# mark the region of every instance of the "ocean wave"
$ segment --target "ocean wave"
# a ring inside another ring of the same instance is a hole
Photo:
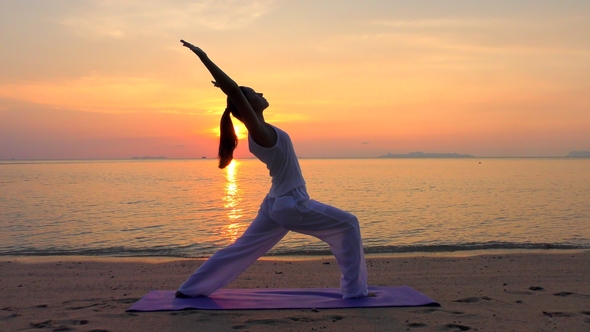
[[[191,258],[202,258],[210,256],[215,250],[209,250],[205,252],[196,252],[187,248],[177,247],[138,248],[116,247],[106,247],[104,248],[82,249],[66,249],[54,248],[50,249],[32,248],[24,248],[0,251],[0,256],[58,256],[121,257],[168,257]],[[488,242],[483,243],[442,244],[428,245],[382,246],[365,247],[365,254],[392,254],[415,253],[438,253],[483,250],[589,250],[590,245],[582,244],[556,243],[524,243],[502,242]],[[268,257],[277,256],[328,256],[332,253],[328,250],[275,249],[264,255]]]

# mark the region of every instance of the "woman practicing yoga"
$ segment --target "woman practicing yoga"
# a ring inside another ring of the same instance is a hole
[[[215,85],[227,95],[227,106],[221,118],[220,128],[219,167],[224,169],[232,160],[237,141],[230,114],[245,124],[248,131],[249,151],[267,166],[272,180],[271,188],[261,204],[258,214],[241,237],[227,247],[218,251],[205,262],[181,285],[176,293],[176,297],[188,297],[207,296],[228,284],[240,275],[246,268],[269,250],[290,231],[301,233],[317,237],[328,244],[336,259],[342,273],[340,281],[341,292],[344,298],[372,296],[368,291],[366,266],[358,220],[354,215],[325,204],[310,199],[306,191],[305,182],[290,137],[283,131],[265,122],[263,112],[269,105],[262,93],[257,93],[251,88],[239,86],[215,64],[211,61],[203,50],[181,39],[182,44],[194,52],[213,76]]]

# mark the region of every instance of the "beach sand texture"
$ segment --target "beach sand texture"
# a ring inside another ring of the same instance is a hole
[[[175,289],[202,261],[182,259],[143,260],[139,259],[58,257],[42,258],[1,258],[0,263],[0,331],[312,331],[590,331],[590,251],[548,252],[540,253],[501,253],[472,256],[367,256],[370,284],[377,286],[409,285],[439,302],[442,307],[417,307],[395,308],[215,311],[194,310],[144,313],[124,312],[130,305],[152,289]],[[338,287],[339,271],[333,258],[319,258],[311,260],[259,260],[227,287],[236,288],[263,288]]]

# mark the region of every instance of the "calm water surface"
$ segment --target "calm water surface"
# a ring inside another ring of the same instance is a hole
[[[137,161],[0,162],[0,255],[95,255],[118,256],[206,256],[234,241],[248,226],[270,186],[267,169],[258,160],[238,160],[225,170],[217,169],[215,160],[154,160]],[[310,195],[315,199],[354,213],[359,217],[366,250],[372,252],[442,251],[490,248],[590,248],[590,159],[302,159],[301,163]],[[316,239],[290,232],[270,254],[298,255],[308,253],[328,254],[327,246]]]

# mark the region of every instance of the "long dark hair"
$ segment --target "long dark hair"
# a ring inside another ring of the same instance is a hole
[[[232,115],[241,121],[241,117],[238,109],[228,97],[227,100],[227,105],[220,121],[220,138],[218,154],[219,166],[222,169],[229,165],[233,159],[233,153],[238,144],[238,138],[235,132],[230,114]],[[240,86],[240,90],[245,93],[247,87]]]

